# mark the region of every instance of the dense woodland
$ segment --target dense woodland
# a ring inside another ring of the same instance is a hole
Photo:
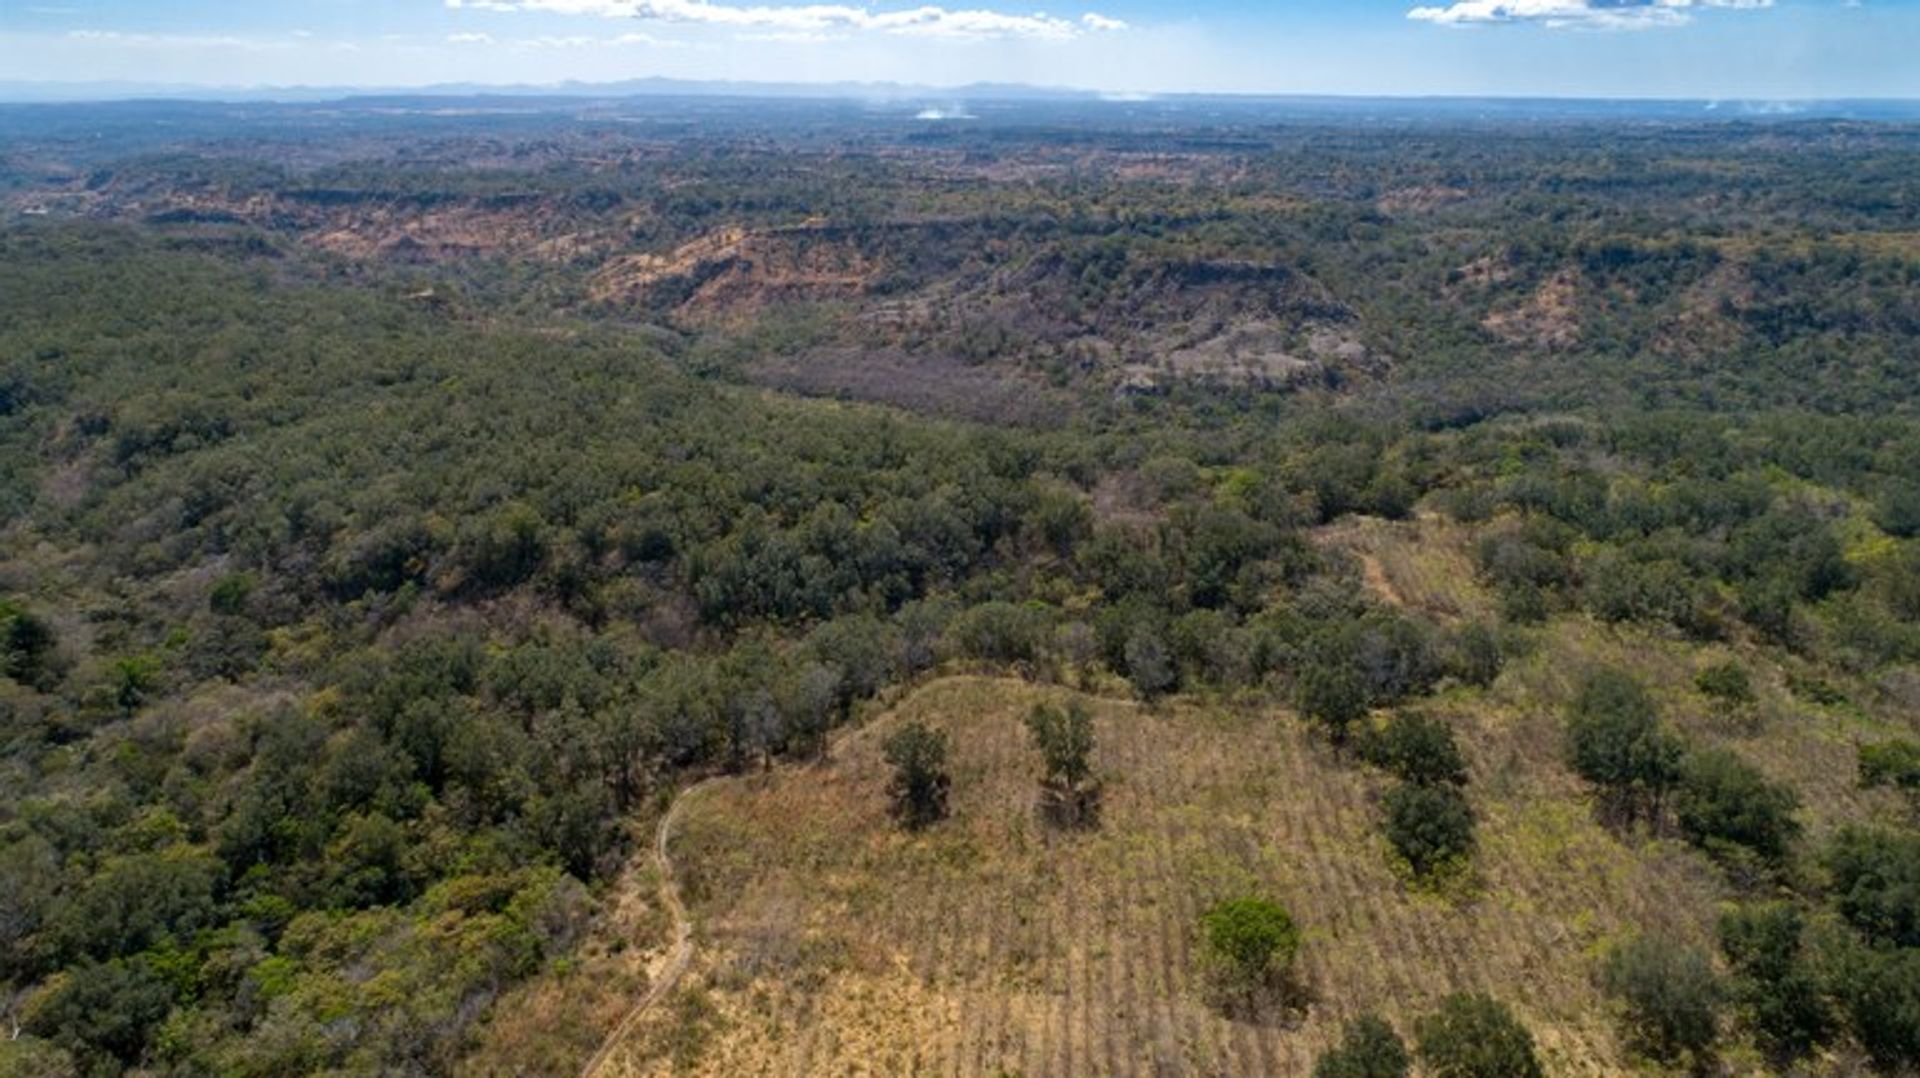
[[[1565,767],[1589,785],[1592,811],[1628,841],[1685,843],[1732,887],[1716,952],[1621,940],[1592,964],[1620,1012],[1622,1059],[1707,1069],[1740,1050],[1776,1069],[1920,1068],[1920,149],[1920,130],[1895,124],[1413,123],[1391,128],[1130,119],[1103,129],[1033,122],[916,129],[788,105],[810,118],[784,139],[748,120],[662,134],[587,117],[425,119],[161,140],[125,116],[16,110],[0,120],[0,881],[0,1073],[229,1074],[486,1072],[470,1054],[501,993],[569,962],[654,814],[690,779],[808,760],[891,689],[945,670],[985,670],[1157,700],[1202,699],[1314,724],[1348,767],[1390,775],[1379,824],[1414,886],[1440,892],[1473,856],[1476,788],[1446,726],[1417,706],[1437,690],[1488,685],[1562,620],[1758,655],[1813,717],[1761,714],[1749,661],[1719,662],[1680,687],[1596,665],[1564,708]],[[1808,827],[1802,797],[1723,744],[1682,737],[1667,712],[1679,696],[1742,723],[1848,721],[1862,784],[1892,790],[1874,818]],[[1436,619],[1367,588],[1363,564],[1322,536],[1353,518],[1443,519],[1468,529],[1494,617]],[[1458,997],[1408,1035],[1436,1074],[1452,1043],[1524,1041],[1500,1001]],[[1409,1050],[1379,1021],[1355,1025],[1322,1074],[1405,1073]],[[112,154],[75,131],[129,124]]]

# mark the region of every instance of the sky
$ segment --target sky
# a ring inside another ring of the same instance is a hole
[[[1468,95],[1779,100],[1920,96],[1920,0],[953,0],[163,0],[0,0],[0,82],[118,82],[207,86],[409,87],[445,83],[540,84],[666,78],[776,82],[889,82],[937,86],[1003,81],[1131,94],[1198,92],[1370,95]]]

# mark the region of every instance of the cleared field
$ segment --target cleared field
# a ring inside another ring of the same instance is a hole
[[[1476,880],[1448,897],[1411,891],[1392,869],[1372,804],[1382,780],[1317,741],[1290,716],[1177,706],[1156,713],[1126,702],[1093,699],[1107,788],[1100,830],[1062,836],[1035,815],[1035,759],[1019,720],[1036,700],[1065,698],[1064,689],[969,676],[930,683],[844,745],[832,762],[714,785],[689,804],[673,847],[697,926],[699,949],[689,980],[626,1044],[606,1073],[1061,1074],[1301,1073],[1352,1015],[1375,1009],[1403,1026],[1447,991],[1479,988],[1509,1000],[1534,1029],[1555,1073],[1612,1073],[1622,1060],[1591,978],[1591,958],[1606,941],[1639,926],[1706,941],[1719,892],[1716,874],[1695,854],[1667,842],[1628,847],[1595,824],[1573,781],[1529,748],[1553,740],[1510,724],[1558,726],[1555,712],[1520,718],[1503,702],[1487,700],[1488,725],[1459,718],[1476,771],[1472,797],[1483,819]],[[1193,961],[1195,919],[1211,901],[1251,891],[1285,902],[1308,933],[1301,964],[1310,999],[1302,1013],[1229,1021],[1208,1006]],[[909,716],[938,724],[953,736],[954,818],[922,835],[902,834],[887,817],[877,733]]]

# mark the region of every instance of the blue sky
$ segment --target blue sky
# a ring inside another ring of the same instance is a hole
[[[217,86],[405,86],[445,82],[538,83],[666,77],[768,81],[890,81],[937,85],[1006,81],[1128,92],[1210,91],[1359,94],[1468,94],[1773,99],[1920,96],[1920,0],[1003,0],[277,0],[0,0],[0,80],[182,83]]]

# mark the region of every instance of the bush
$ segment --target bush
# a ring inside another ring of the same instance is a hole
[[[1720,851],[1729,845],[1744,848],[1771,864],[1781,861],[1800,829],[1793,816],[1799,801],[1792,791],[1769,781],[1762,774],[1727,750],[1713,749],[1694,753],[1686,762],[1675,800],[1676,817],[1683,834],[1691,841],[1711,851]]]
[[[883,746],[884,756],[896,771],[888,788],[896,815],[907,827],[917,829],[930,825],[947,816],[951,779],[947,767],[949,741],[946,734],[916,721],[905,725],[886,740]]]
[[[1493,628],[1474,622],[1460,629],[1453,639],[1451,666],[1453,675],[1466,684],[1482,688],[1492,685],[1497,679],[1504,665],[1504,654],[1498,637]]]
[[[1852,1033],[1880,1069],[1896,1073],[1908,1073],[1920,1066],[1920,948],[1887,950],[1853,947],[1845,949],[1834,963],[1833,991]]]
[[[1660,729],[1654,705],[1642,686],[1627,673],[1604,668],[1587,677],[1571,707],[1567,732],[1567,749],[1570,766],[1579,775],[1598,786],[1610,809],[1629,824],[1639,819],[1657,823],[1667,794],[1678,779],[1682,749],[1677,740]]]
[[[56,642],[55,634],[50,624],[40,617],[13,604],[0,599],[0,673],[20,683],[42,689],[50,688],[54,678],[50,661]]]
[[[1862,787],[1888,786],[1912,792],[1920,792],[1920,742],[1904,740],[1892,740],[1873,744],[1858,745],[1859,782]]]
[[[1709,1052],[1717,1036],[1721,987],[1706,954],[1666,941],[1642,936],[1612,949],[1603,962],[1600,979],[1602,989],[1622,1006],[1629,1033],[1638,1048],[1653,1058],[1670,1062],[1688,1055],[1698,1062]]]
[[[1461,785],[1467,781],[1466,766],[1449,725],[1443,721],[1412,713],[1397,713],[1380,731],[1371,733],[1360,748],[1364,759],[1409,782],[1422,785],[1450,784]]]
[[[1386,833],[1395,850],[1412,868],[1417,875],[1424,876],[1458,862],[1471,852],[1474,842],[1474,815],[1464,797],[1456,788],[1447,785],[1429,786],[1405,783],[1389,792],[1386,798]]]
[[[1730,661],[1710,666],[1700,671],[1695,678],[1695,687],[1703,694],[1727,706],[1739,706],[1753,703],[1755,696],[1746,668]]]
[[[1313,1071],[1314,1078],[1402,1078],[1410,1072],[1411,1061],[1404,1042],[1387,1022],[1373,1014],[1365,1014],[1345,1025],[1340,1042],[1321,1056]]]
[[[24,1023],[26,1031],[67,1050],[84,1060],[114,1059],[123,1064],[135,1064],[144,1055],[153,1031],[172,1009],[173,992],[167,981],[144,960],[118,961],[75,968],[32,1005]],[[114,1074],[114,1068],[96,1066],[88,1069]]]
[[[1720,947],[1733,973],[1731,994],[1764,1045],[1776,1055],[1791,1058],[1802,1057],[1827,1038],[1833,1021],[1817,974],[1803,958],[1804,919],[1796,906],[1784,902],[1733,908],[1724,913],[1719,924]]]
[[[1259,991],[1287,973],[1301,944],[1299,931],[1286,909],[1273,902],[1253,896],[1221,902],[1202,915],[1203,954],[1224,988],[1240,996]]]
[[[1920,947],[1920,834],[1872,828],[1845,827],[1831,841],[1822,860],[1832,882],[1832,899],[1841,914],[1860,932],[1877,943],[1909,948]]]
[[[1438,1011],[1419,1020],[1415,1025],[1419,1054],[1430,1078],[1544,1078],[1544,1071],[1538,1059],[1531,1034],[1502,1003],[1480,994],[1456,994],[1443,999]]]

